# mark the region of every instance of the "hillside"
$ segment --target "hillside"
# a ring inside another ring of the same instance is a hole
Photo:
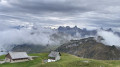
[[[65,43],[69,41],[70,40],[70,36],[66,34],[62,33],[55,33],[50,35],[50,40],[45,43],[47,44],[38,43],[40,44],[34,44],[24,43],[26,44],[13,45],[13,47],[11,51],[17,51],[22,52],[20,51],[24,52],[22,51],[29,53],[35,53],[46,52],[57,49],[60,45]],[[32,35],[33,35],[33,34],[32,33]]]
[[[118,49],[114,46],[108,46],[101,43],[97,41],[92,37],[88,37],[90,38],[86,38],[79,40],[72,40],[69,42],[62,45],[57,49],[58,51],[67,53],[75,55],[81,57],[85,58],[89,58],[103,60],[119,60],[120,58],[120,50]]]
[[[45,46],[37,45],[30,45],[25,44],[21,45],[18,45],[16,46],[11,50],[15,52],[16,51],[17,52],[21,52],[34,53],[38,53],[42,52],[42,50],[46,48]]]
[[[54,50],[60,46],[58,45],[46,46],[38,45],[34,45],[22,44],[24,45],[19,45],[15,46],[12,50],[14,52],[26,52],[32,54],[30,53],[35,53],[48,52],[52,50]]]
[[[34,60],[25,62],[15,63],[10,64],[12,63],[10,63],[0,64],[0,67],[120,67],[120,61],[111,61],[113,60],[110,61],[106,61],[108,60],[104,61],[98,60],[89,59],[85,59],[74,56],[69,54],[63,53],[62,52],[61,60],[56,62],[46,63],[42,63],[43,58],[44,59],[47,59],[48,53],[40,53],[36,54],[30,54],[33,56],[40,56]],[[0,59],[3,59],[4,56],[0,56]]]

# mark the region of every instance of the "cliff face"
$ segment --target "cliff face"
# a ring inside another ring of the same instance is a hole
[[[72,40],[69,42],[62,45],[57,49],[58,51],[67,53],[75,55],[81,57],[85,58],[89,58],[103,60],[119,60],[120,58],[120,50],[119,50],[114,46],[108,46],[101,43],[100,43],[93,38],[94,37],[91,37],[87,38],[79,40]]]

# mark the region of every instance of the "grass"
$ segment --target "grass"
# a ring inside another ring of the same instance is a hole
[[[118,60],[96,60],[90,59],[80,58],[69,54],[63,53],[62,52],[61,60],[57,61],[58,62],[44,63],[42,61],[43,59],[47,59],[48,57],[48,53],[40,53],[36,54],[29,54],[32,56],[39,56],[39,57],[31,61],[16,63],[8,63],[0,64],[0,67],[120,67],[120,61]],[[4,57],[5,56],[0,56],[0,59],[3,59]]]

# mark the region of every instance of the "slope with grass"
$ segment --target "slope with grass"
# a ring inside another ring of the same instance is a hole
[[[100,42],[99,43],[99,39],[98,41],[93,37],[90,37],[86,38],[78,40],[72,40],[69,42],[62,45],[57,49],[56,48],[57,51],[71,54],[81,57],[93,59],[102,60],[120,60],[120,50],[118,49],[117,48],[117,47],[113,45],[113,46],[106,45]],[[104,39],[100,38],[101,39],[103,40]]]
[[[63,53],[62,52],[61,60],[57,61],[58,62],[45,63],[41,62],[45,59],[47,59],[48,53],[40,53],[36,54],[30,54],[33,56],[39,56],[39,57],[31,61],[16,63],[8,63],[0,64],[0,67],[120,67],[120,61],[118,60],[111,61],[113,60],[110,61],[109,59],[109,61],[105,60],[107,61],[103,60],[105,61],[100,60],[96,60],[90,59],[80,58],[69,54]],[[4,56],[0,56],[0,59],[4,59]]]

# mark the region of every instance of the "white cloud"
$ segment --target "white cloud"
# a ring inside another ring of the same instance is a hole
[[[8,2],[7,0],[1,0],[0,3],[0,7],[3,6],[11,7],[11,6]]]
[[[103,37],[105,40],[103,42],[104,44],[112,46],[112,45],[119,46],[120,46],[120,37],[112,32],[102,31],[98,31],[98,35]]]

